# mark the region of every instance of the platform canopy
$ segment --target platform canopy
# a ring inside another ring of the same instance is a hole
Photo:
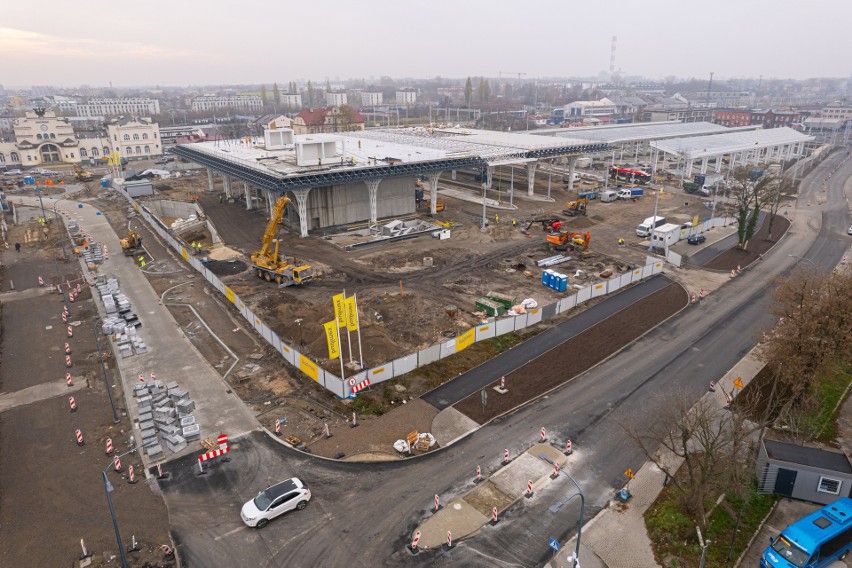
[[[760,126],[750,126],[734,128],[729,128],[716,124],[704,122],[683,123],[679,121],[658,121],[660,122],[622,124],[598,126],[544,129],[533,131],[534,135],[584,140],[592,142],[602,142],[613,145],[628,143],[645,142],[680,137],[699,136],[744,130],[755,130]]]
[[[720,134],[679,138],[650,142],[651,147],[666,153],[679,156],[686,160],[718,157],[737,152],[744,152],[797,144],[812,141],[814,137],[806,135],[787,127],[780,128],[751,130],[731,132]]]

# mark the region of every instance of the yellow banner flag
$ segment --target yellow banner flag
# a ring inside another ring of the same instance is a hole
[[[692,222],[693,227],[697,227],[697,226],[699,223],[699,216],[697,215],[695,215]]]
[[[353,295],[345,299],[346,325],[349,332],[357,331],[359,322],[358,321],[357,306],[355,296]]]
[[[344,298],[343,293],[333,296],[334,311],[338,327],[346,327],[346,318]]]
[[[329,359],[333,360],[338,358],[340,355],[340,348],[338,340],[338,333],[336,325],[336,321],[332,320],[332,321],[325,323],[324,326],[328,347]]]

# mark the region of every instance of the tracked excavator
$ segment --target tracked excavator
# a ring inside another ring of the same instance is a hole
[[[579,232],[563,232],[552,232],[545,236],[549,252],[558,251],[562,251],[579,249],[584,250],[588,247],[591,237],[590,232],[583,233]]]
[[[314,275],[313,267],[306,265],[297,265],[289,262],[286,257],[279,256],[279,239],[275,238],[278,226],[290,201],[289,197],[281,196],[274,205],[272,214],[265,231],[262,242],[262,248],[251,255],[252,267],[258,277],[269,282],[275,282],[282,286],[300,285],[312,279]]]

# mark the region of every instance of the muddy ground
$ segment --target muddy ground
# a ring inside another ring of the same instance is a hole
[[[733,270],[747,266],[759,259],[765,253],[774,246],[790,226],[789,220],[782,215],[777,215],[773,223],[772,232],[773,239],[769,241],[769,216],[765,218],[762,224],[750,241],[746,250],[735,248],[730,249],[720,254],[705,264],[703,268],[725,271]]]

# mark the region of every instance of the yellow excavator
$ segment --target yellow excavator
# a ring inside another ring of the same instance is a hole
[[[125,256],[132,256],[142,248],[142,239],[136,230],[128,229],[127,237],[119,241]]]
[[[94,175],[90,172],[85,170],[78,164],[74,164],[73,168],[75,173],[75,178],[79,181],[85,182],[94,180]]]
[[[314,277],[313,267],[306,265],[298,265],[292,264],[285,258],[283,261],[279,255],[279,240],[275,238],[278,226],[290,201],[289,197],[281,196],[275,203],[272,214],[265,231],[262,242],[262,248],[252,254],[251,258],[256,275],[260,278],[270,282],[273,281],[282,286],[301,285]]]

